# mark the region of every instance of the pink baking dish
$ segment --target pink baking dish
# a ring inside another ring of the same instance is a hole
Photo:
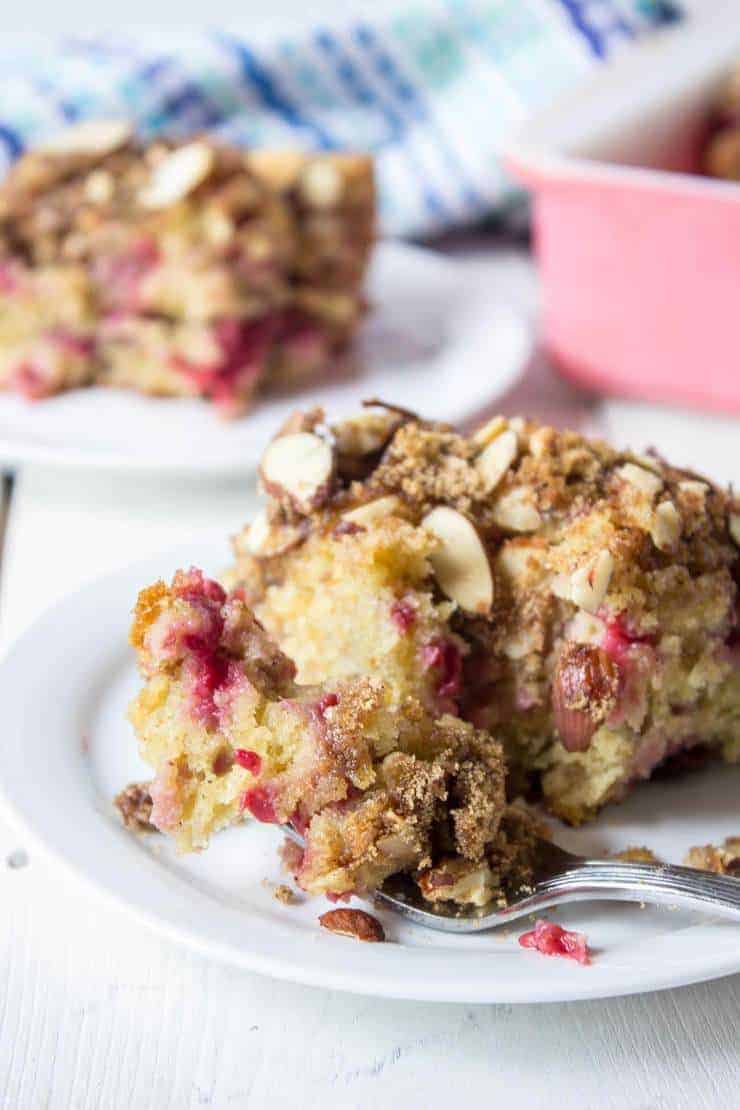
[[[717,409],[740,409],[740,186],[690,174],[713,97],[732,63],[740,57],[740,7],[724,3],[712,19],[696,19],[628,52],[587,84],[523,126],[504,154],[508,166],[532,191],[536,248],[541,272],[543,340],[555,363],[566,375],[600,391],[682,402]]]

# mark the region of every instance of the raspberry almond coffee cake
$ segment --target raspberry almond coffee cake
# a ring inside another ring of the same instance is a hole
[[[182,144],[136,141],[129,125],[119,120],[79,124],[16,161],[0,190],[0,386],[36,398],[95,383],[126,387],[154,395],[206,397],[227,415],[243,412],[258,389],[297,383],[328,368],[353,337],[364,310],[362,285],[374,235],[375,206],[372,163],[366,156],[334,153],[311,155],[288,151],[242,151],[201,138]]]
[[[469,437],[378,402],[360,415],[328,426],[320,409],[293,416],[267,448],[260,467],[266,506],[235,540],[236,561],[226,588],[192,569],[141,591],[131,634],[145,683],[130,711],[142,755],[154,772],[148,821],[174,838],[180,850],[203,849],[214,831],[245,818],[294,826],[305,838],[305,851],[289,845],[285,859],[302,889],[338,896],[370,890],[395,870],[411,871],[426,898],[480,903],[500,894],[510,876],[523,874],[536,822],[515,797],[538,795],[550,812],[573,824],[588,820],[679,753],[705,751],[740,762],[740,677],[735,640],[740,509],[730,496],[708,481],[652,455],[638,455],[520,419],[495,418]]]

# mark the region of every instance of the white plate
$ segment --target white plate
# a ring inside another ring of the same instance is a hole
[[[124,391],[96,388],[75,391],[33,404],[10,394],[0,394],[0,463],[34,462],[190,474],[223,475],[251,470],[257,463],[265,442],[290,412],[304,403],[323,405],[335,416],[356,410],[363,398],[377,396],[410,408],[423,407],[426,417],[457,423],[475,415],[509,387],[522,370],[531,347],[531,332],[524,318],[507,304],[491,303],[491,295],[463,266],[433,251],[385,241],[377,246],[367,282],[371,310],[355,345],[352,370],[310,386],[306,390],[260,399],[251,413],[237,421],[224,421],[209,404],[197,400],[149,398]]]
[[[123,712],[138,684],[126,638],[129,614],[138,588],[183,563],[195,562],[211,569],[222,561],[212,547],[158,558],[98,581],[49,610],[17,643],[0,670],[0,698],[4,713],[0,766],[0,797],[27,837],[129,912],[162,933],[207,955],[239,966],[309,984],[388,997],[466,1002],[527,1002],[602,997],[674,986],[740,971],[740,927],[673,910],[581,904],[550,913],[554,919],[585,931],[596,955],[590,968],[520,949],[516,938],[527,922],[491,933],[462,938],[416,928],[381,912],[391,944],[366,945],[324,933],[315,920],[327,906],[322,898],[287,908],[276,901],[263,881],[282,882],[276,859],[277,830],[252,824],[220,834],[206,853],[178,859],[161,836],[135,838],[119,825],[109,800],[126,782],[146,776]],[[650,784],[586,830],[559,830],[563,845],[595,853],[646,843],[666,859],[680,860],[687,847],[738,833],[739,768],[699,774],[669,785]]]

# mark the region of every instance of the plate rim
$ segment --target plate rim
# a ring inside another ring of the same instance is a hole
[[[93,859],[104,849],[86,848],[82,858],[63,836],[55,840],[34,819],[23,798],[14,797],[11,769],[6,765],[14,746],[10,743],[0,750],[0,810],[37,851],[97,896],[131,916],[157,934],[218,962],[305,985],[395,999],[464,1003],[529,1003],[575,1001],[620,996],[670,988],[714,979],[740,971],[740,945],[718,946],[715,952],[682,961],[682,970],[676,972],[675,960],[653,963],[645,980],[645,968],[599,964],[598,958],[588,969],[542,959],[534,953],[517,953],[517,959],[537,960],[535,975],[510,973],[499,983],[495,959],[487,951],[481,958],[491,960],[491,975],[485,976],[476,965],[461,978],[436,978],[434,965],[442,959],[454,966],[454,947],[358,946],[345,950],[313,943],[317,939],[285,924],[275,934],[285,931],[293,936],[294,955],[289,946],[279,956],[260,945],[260,931],[266,925],[255,917],[257,933],[245,931],[242,945],[191,926],[157,904],[147,905],[138,891],[156,890],[166,904],[171,898],[170,884],[162,882],[162,872],[167,873],[184,895],[189,890],[197,911],[203,896],[186,876],[169,872],[139,846],[132,837],[97,810],[91,797],[88,816],[102,826],[100,845],[114,846],[112,859],[127,866],[122,881],[117,870]],[[180,548],[147,558],[97,578],[61,599],[39,616],[7,649],[0,665],[0,690],[8,707],[9,731],[22,721],[23,697],[36,689],[27,667],[40,661],[39,648],[53,641],[48,633],[71,630],[68,616],[82,597],[90,605],[107,607],[128,616],[131,583],[164,571],[178,563],[196,561],[212,566],[215,561],[215,544],[194,545],[187,560]],[[86,628],[71,624],[84,643]],[[84,672],[94,673],[95,661],[91,656]],[[465,961],[473,961],[474,954],[466,950]],[[315,959],[306,959],[307,944]],[[126,877],[138,881],[127,887]],[[137,886],[143,872],[145,883]]]

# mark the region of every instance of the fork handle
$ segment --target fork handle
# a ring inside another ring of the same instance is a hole
[[[695,910],[740,922],[740,879],[676,865],[600,860],[585,860],[576,866],[568,869],[538,885],[537,893],[560,894],[565,898],[569,895],[605,900],[610,899],[668,905]]]

